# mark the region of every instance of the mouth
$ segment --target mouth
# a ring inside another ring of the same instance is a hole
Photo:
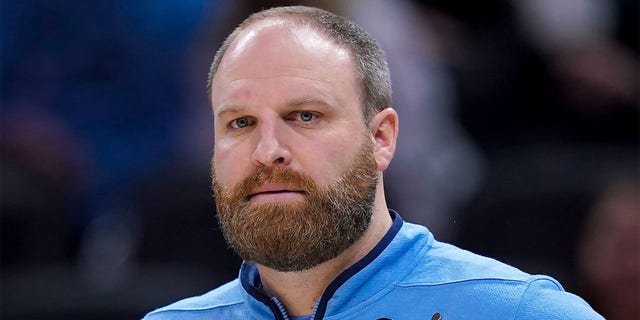
[[[263,185],[248,196],[249,201],[269,202],[273,202],[288,201],[301,198],[307,193],[302,190],[288,186],[276,185]]]

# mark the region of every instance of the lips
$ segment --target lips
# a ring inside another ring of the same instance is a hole
[[[297,194],[304,195],[305,191],[301,189],[286,185],[278,184],[265,184],[258,188],[248,196],[249,199],[253,198],[257,196],[264,196],[268,197],[273,195],[274,196],[292,194]]]

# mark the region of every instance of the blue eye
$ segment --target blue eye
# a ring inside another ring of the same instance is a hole
[[[244,117],[233,120],[230,124],[232,128],[234,128],[238,129],[243,128],[251,124],[249,118],[245,117]]]
[[[299,120],[303,121],[304,122],[308,122],[313,120],[318,116],[312,112],[306,111],[301,111],[303,112],[299,112],[298,115]]]

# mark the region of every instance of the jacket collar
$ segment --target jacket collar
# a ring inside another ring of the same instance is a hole
[[[408,236],[397,236],[404,223],[399,214],[393,210],[389,210],[393,221],[392,226],[374,248],[360,260],[340,274],[327,288],[319,300],[315,310],[313,319],[319,319],[344,312],[375,294],[391,288],[399,281],[404,278],[411,268],[407,268],[402,261],[406,259],[413,260],[421,248],[413,247],[413,241],[407,241],[397,238],[404,238]],[[277,319],[287,319],[284,309],[276,297],[270,298],[259,290],[261,282],[257,267],[253,264],[243,263],[241,267],[239,276],[243,289],[242,294],[254,317],[261,319],[270,319],[275,315]],[[403,264],[405,268],[394,268],[393,265]],[[429,232],[429,242],[433,239]]]

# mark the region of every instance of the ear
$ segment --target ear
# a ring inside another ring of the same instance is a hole
[[[398,133],[399,125],[397,112],[391,108],[386,108],[378,113],[371,119],[370,124],[371,133],[374,140],[374,156],[377,163],[377,168],[379,171],[383,171],[387,169],[394,155]]]

